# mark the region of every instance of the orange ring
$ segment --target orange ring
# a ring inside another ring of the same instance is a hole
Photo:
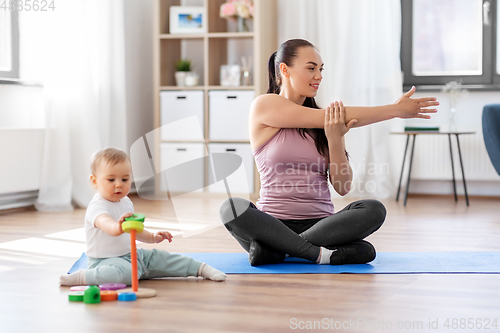
[[[104,290],[100,292],[101,297],[101,301],[114,301],[118,299],[118,293],[115,291],[108,290]]]

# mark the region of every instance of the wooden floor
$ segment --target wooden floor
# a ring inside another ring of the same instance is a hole
[[[130,302],[112,302],[90,305],[68,302],[69,288],[58,286],[58,277],[67,271],[84,248],[82,233],[84,210],[61,213],[40,213],[33,210],[0,215],[0,333],[36,332],[269,332],[312,331],[315,324],[317,331],[362,332],[394,332],[461,331],[476,332],[500,330],[500,274],[377,274],[229,275],[225,282],[218,283],[196,278],[182,278],[141,281],[141,287],[157,289],[158,297]],[[407,208],[390,200],[384,202],[388,211],[386,222],[376,234],[368,237],[378,251],[500,251],[500,198],[471,198],[470,207],[466,207],[462,197],[456,204],[451,197],[409,197]],[[144,213],[155,228],[166,222],[177,233],[172,244],[144,245],[174,252],[244,252],[235,240],[220,226],[206,232],[184,238],[178,231],[174,209],[171,201],[149,201],[133,196],[136,212]],[[191,221],[202,226],[217,223],[221,197],[213,196],[175,201],[176,214],[191,217]],[[334,201],[337,211],[346,205],[348,201]],[[489,320],[489,330],[478,329],[477,323],[483,323],[483,329]]]

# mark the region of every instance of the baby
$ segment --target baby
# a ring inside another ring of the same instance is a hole
[[[81,285],[97,285],[105,283],[120,283],[131,284],[131,274],[130,235],[122,231],[121,225],[127,217],[132,216],[134,211],[133,204],[127,196],[131,187],[131,164],[129,156],[123,151],[113,148],[109,148],[97,152],[92,156],[90,181],[97,191],[87,208],[85,219],[85,226],[88,262],[88,268],[68,275],[60,276],[60,285],[68,286]],[[146,279],[162,277],[174,277],[201,276],[206,279],[217,281],[225,281],[225,274],[206,264],[195,260],[189,257],[160,250],[139,249],[137,253],[139,279]],[[159,243],[165,240],[172,241],[172,235],[167,231],[150,232],[145,230],[137,235],[137,240],[147,243]]]

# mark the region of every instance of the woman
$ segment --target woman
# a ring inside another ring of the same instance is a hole
[[[269,60],[269,93],[257,97],[252,104],[250,114],[250,140],[261,181],[260,197],[256,205],[242,198],[229,198],[220,206],[220,217],[228,230],[249,254],[249,261],[252,266],[282,262],[286,255],[307,259],[320,264],[360,264],[372,261],[376,254],[374,247],[363,239],[380,228],[385,219],[386,211],[384,206],[377,200],[362,200],[351,203],[339,212],[335,213],[328,186],[328,178],[338,194],[345,195],[350,191],[352,174],[344,144],[344,135],[353,127],[362,126],[393,118],[431,118],[425,113],[436,113],[437,109],[427,109],[439,104],[435,98],[410,99],[415,91],[414,87],[394,104],[375,107],[344,107],[342,102],[331,103],[326,109],[319,109],[314,100],[322,78],[323,63],[320,54],[310,42],[298,39],[285,41]]]

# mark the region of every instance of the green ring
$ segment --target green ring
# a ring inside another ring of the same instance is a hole
[[[68,294],[69,301],[76,302],[83,302],[84,296],[84,291],[74,291],[76,292],[72,292]]]
[[[144,222],[145,220],[145,215],[143,214],[135,214],[129,217],[125,218],[126,221],[137,221]]]
[[[142,222],[136,221],[126,221],[122,223],[122,230],[125,232],[130,233],[131,230],[135,230],[139,233],[141,233],[144,229],[144,225]]]

